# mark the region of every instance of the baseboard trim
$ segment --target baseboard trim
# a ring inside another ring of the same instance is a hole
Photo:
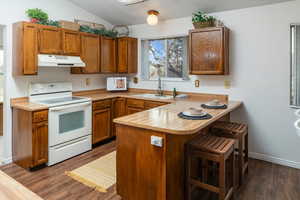
[[[294,168],[299,169],[300,169],[300,162],[298,162],[287,160],[272,156],[264,154],[257,153],[253,152],[249,152],[249,157],[252,158],[269,162],[277,164]]]
[[[7,164],[12,163],[12,157],[8,158],[0,158],[0,166],[3,165]]]

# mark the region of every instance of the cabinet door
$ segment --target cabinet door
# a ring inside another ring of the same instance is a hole
[[[127,114],[128,115],[132,114],[143,111],[145,109],[132,107],[127,107],[127,112],[126,110]]]
[[[61,54],[63,53],[62,36],[61,29],[54,27],[49,26],[45,26],[41,25],[39,28],[39,53],[46,54]]]
[[[114,73],[117,71],[116,68],[116,39],[111,38],[107,37],[101,37],[101,43],[100,41],[101,50],[100,55],[101,53],[101,72],[104,73]]]
[[[79,32],[75,31],[67,30],[62,30],[63,42],[63,50],[65,55],[78,56],[80,55],[80,37]]]
[[[117,72],[120,73],[127,73],[128,71],[128,39],[126,38],[120,38],[116,41],[118,41],[117,45],[118,47],[118,63]]]
[[[126,115],[126,99],[124,98],[117,98],[113,100],[113,119],[116,118],[121,117],[125,115]],[[114,123],[112,125],[113,129],[112,134],[114,137],[116,134],[116,127]]]
[[[23,64],[23,75],[36,75],[38,72],[37,56],[38,52],[38,44],[37,46],[38,40],[38,30],[37,25],[33,24],[25,23],[23,29],[23,42],[22,46],[23,54],[23,63],[21,63],[21,66],[15,66],[18,67],[22,67]]]
[[[39,165],[44,164],[48,162],[48,123],[46,122],[42,122],[40,123],[34,123],[33,126],[33,132],[32,137],[33,143],[32,141],[33,161],[33,165],[32,167]]]
[[[99,73],[100,71],[100,48],[99,44],[100,40],[98,35],[88,34],[81,34],[81,58],[82,58],[86,65],[86,66],[83,70],[84,73]]]
[[[228,74],[228,30],[224,27],[220,27],[218,28],[212,28],[200,29],[194,30],[190,32],[190,73],[192,74],[221,75]]]
[[[104,109],[93,111],[93,144],[94,144],[110,137],[111,137],[111,133],[110,135],[111,129],[111,108],[107,108],[105,109]]]
[[[137,46],[138,42],[136,38],[129,38],[128,41],[128,73],[137,73],[137,53],[138,51]]]

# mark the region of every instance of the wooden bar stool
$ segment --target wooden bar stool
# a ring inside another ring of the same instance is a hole
[[[222,137],[231,138],[237,140],[238,146],[238,148],[234,150],[239,153],[237,154],[238,160],[238,180],[239,186],[241,186],[242,185],[245,178],[245,176],[248,172],[248,128],[246,124],[222,121],[218,121],[213,124],[211,128],[211,133],[216,134],[214,135]]]
[[[212,135],[204,135],[194,139],[186,145],[185,153],[186,175],[186,200],[192,200],[192,193],[195,188],[199,188],[212,192],[219,194],[219,200],[228,200],[233,197],[234,191],[235,169],[234,165],[235,161],[234,152],[234,148],[235,140],[230,139],[221,137],[217,137]],[[200,169],[201,173],[198,175],[193,174],[195,166],[194,166],[193,160],[197,159],[197,164],[200,163]]]

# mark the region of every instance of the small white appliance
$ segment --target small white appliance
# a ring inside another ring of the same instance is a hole
[[[107,80],[107,91],[126,91],[127,89],[127,78],[125,77],[108,77]]]
[[[92,104],[90,98],[72,96],[72,84],[67,82],[63,82],[61,83],[36,83],[30,84],[29,94],[30,94],[29,98],[30,102],[41,104],[49,106],[48,127],[48,143],[49,157],[47,165],[50,166],[87,151],[91,150],[92,146],[92,136],[91,138],[92,130],[91,131],[92,123]]]
[[[80,56],[69,56],[55,55],[43,54],[39,54],[38,57],[38,66],[41,67],[84,67],[86,66],[84,62],[81,60]]]

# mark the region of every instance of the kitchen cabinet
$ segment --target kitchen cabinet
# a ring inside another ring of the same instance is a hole
[[[46,121],[42,122],[33,124],[33,133],[32,131],[33,137],[33,165],[36,166],[43,164],[48,162],[48,122]]]
[[[13,24],[13,75],[37,75],[38,69],[37,63],[38,47],[38,25],[36,24],[19,22]]]
[[[137,38],[123,37],[117,39],[118,53],[118,57],[117,72],[120,73],[137,73]]]
[[[86,65],[86,67],[82,68],[72,68],[71,71],[74,74],[90,74],[99,73],[100,71],[100,45],[100,39],[98,35],[86,33],[81,33],[81,58]]]
[[[95,144],[111,137],[112,113],[111,104],[111,100],[100,100],[102,101],[97,101],[93,103],[93,123],[92,121],[93,126],[92,135],[92,143]]]
[[[44,54],[62,54],[63,52],[63,44],[62,33],[61,29],[56,27],[52,26],[39,25],[39,53]]]
[[[116,58],[116,39],[102,36],[101,37],[100,45],[101,49],[101,54],[100,52],[101,58],[101,73],[116,73],[117,71]]]
[[[116,98],[112,100],[113,108],[113,119],[124,116],[125,114],[126,116],[126,99],[124,98],[118,98],[120,97]],[[112,123],[112,135],[115,136],[115,134],[116,128],[114,123]]]
[[[132,114],[143,111],[144,109],[144,100],[140,99],[130,99],[129,97],[126,101],[126,113],[127,115]]]
[[[13,161],[20,166],[27,169],[32,168],[44,164],[48,163],[48,110],[36,111],[30,111],[22,110],[17,108],[13,108],[13,149],[12,147],[13,155]]]
[[[229,29],[225,27],[215,27],[211,28],[207,28],[191,30],[189,33],[189,54],[190,70],[190,74],[199,75],[225,75],[229,74]]]
[[[151,109],[157,107],[162,106],[168,104],[167,102],[163,102],[151,101],[145,101],[144,106],[145,110]]]
[[[80,39],[80,35],[78,31],[75,31],[64,29],[62,31],[63,52],[66,55],[76,56],[80,56],[81,50]]]

